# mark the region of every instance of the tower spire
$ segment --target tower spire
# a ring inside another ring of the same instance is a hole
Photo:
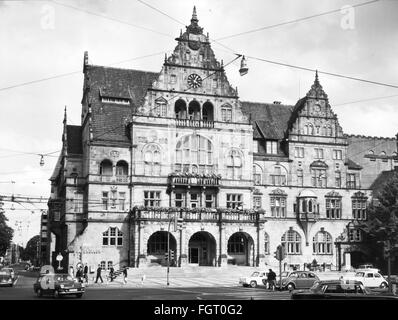
[[[318,73],[317,69],[316,72],[314,84],[319,85]]]
[[[196,10],[196,6],[194,6],[193,11],[192,17],[191,21],[195,21],[198,22],[198,20]]]

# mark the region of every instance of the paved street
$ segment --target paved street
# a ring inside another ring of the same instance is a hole
[[[91,284],[86,288],[86,292],[81,299],[86,300],[251,300],[286,300],[291,298],[288,292],[271,292],[267,290],[262,286],[255,288],[245,288],[238,285],[236,280],[231,282],[231,284],[226,286],[223,281],[222,286],[216,284],[213,278],[205,279],[171,279],[168,288],[164,279],[147,279],[144,284],[134,282],[130,280],[128,284],[124,285],[119,281],[113,283],[95,284]],[[20,272],[14,287],[0,287],[0,300],[38,300],[41,298],[36,297],[33,291],[33,283],[35,280],[35,273]],[[67,297],[63,299],[77,299],[74,297]],[[52,299],[51,297],[45,298],[40,299]],[[190,285],[193,282],[194,286]]]

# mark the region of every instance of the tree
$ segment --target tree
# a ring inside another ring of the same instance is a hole
[[[28,241],[26,246],[22,254],[22,260],[26,261],[29,260],[32,262],[37,261],[38,257],[38,246],[40,246],[40,235],[37,235],[33,237]]]
[[[388,272],[391,273],[390,266],[391,259],[398,255],[398,172],[393,172],[390,178],[383,185],[377,195],[377,203],[374,203],[369,206],[368,215],[368,220],[359,227],[364,231],[369,242],[370,242],[376,247],[383,247],[379,251],[379,255],[382,256],[382,260],[388,260]]]
[[[4,215],[4,211],[1,207],[0,210],[0,256],[4,256],[6,252],[10,245],[11,241],[13,237],[14,231],[12,228],[7,225],[8,218]]]

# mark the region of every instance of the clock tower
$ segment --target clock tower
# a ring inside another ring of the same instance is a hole
[[[190,25],[186,26],[186,32],[180,32],[180,36],[175,39],[178,43],[171,55],[165,57],[163,66],[158,78],[148,90],[144,103],[139,109],[140,114],[153,115],[153,110],[159,110],[156,105],[160,101],[168,103],[167,111],[162,116],[176,118],[186,117],[188,119],[222,121],[221,106],[227,103],[231,111],[230,122],[246,122],[247,120],[241,112],[236,89],[231,86],[226,76],[222,61],[217,60],[211,46],[208,33],[205,35],[197,17],[196,8],[194,7]],[[204,110],[203,105],[207,102],[212,105],[211,110]]]

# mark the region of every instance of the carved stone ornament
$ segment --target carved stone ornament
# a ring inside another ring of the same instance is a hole
[[[119,156],[119,151],[113,150],[111,151],[110,152],[110,156],[114,158],[120,157]]]

